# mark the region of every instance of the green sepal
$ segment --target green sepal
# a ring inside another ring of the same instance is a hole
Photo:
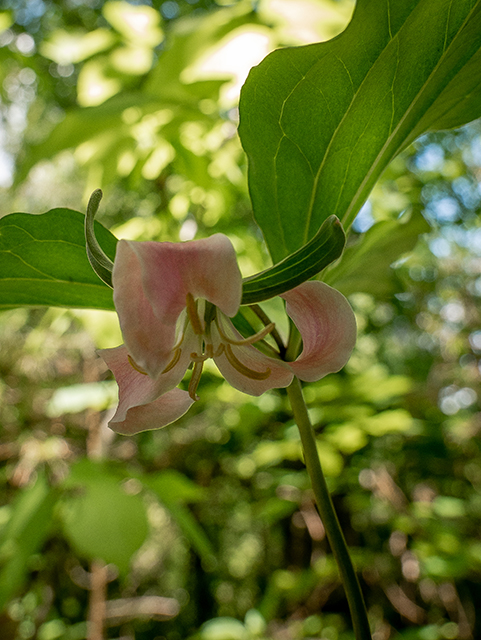
[[[313,277],[334,261],[341,256],[346,239],[342,225],[336,216],[331,215],[322,225],[317,233],[309,242],[292,254],[273,266],[255,275],[243,280],[243,286],[242,305],[254,304],[284,293]]]
[[[113,262],[104,252],[97,240],[94,231],[94,219],[99,207],[103,195],[101,190],[97,189],[92,194],[89,201],[85,218],[85,228],[86,250],[89,262],[97,275],[103,282],[112,288],[112,278]]]

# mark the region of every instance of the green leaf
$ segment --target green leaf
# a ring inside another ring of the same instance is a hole
[[[339,290],[345,295],[360,292],[373,294],[378,298],[387,297],[396,292],[396,286],[392,264],[404,254],[413,250],[418,240],[419,235],[430,231],[430,226],[419,210],[414,210],[409,214],[404,214],[400,219],[381,221],[375,224],[353,245],[346,248],[342,260],[334,266],[325,274],[324,281]]]
[[[68,209],[54,209],[46,213],[38,215],[23,213],[14,213],[0,219],[0,309],[22,306],[54,306],[103,309],[114,309],[111,289],[99,279],[90,266],[85,249],[84,223],[85,217],[82,213]],[[113,259],[117,240],[111,233],[99,224],[95,222],[95,234],[108,256]]]
[[[257,303],[288,291],[317,274],[341,255],[345,242],[345,235],[341,224],[335,216],[331,216],[323,224],[316,235],[303,247],[269,269],[243,280],[243,287],[242,304],[246,305]]]
[[[50,488],[43,476],[39,476],[35,484],[22,492],[12,506],[12,515],[3,532],[0,542],[0,610],[2,610],[9,601],[21,589],[29,569],[28,564],[31,556],[40,550],[51,529],[53,511],[57,498],[57,493]]]
[[[72,469],[71,475],[65,483],[66,488],[72,487],[73,491],[64,499],[60,513],[65,535],[77,552],[90,560],[99,559],[116,565],[121,573],[126,574],[129,569],[131,557],[140,547],[146,539],[149,529],[145,506],[141,494],[130,495],[125,492],[121,484],[122,478],[107,466],[87,460],[81,460]]]
[[[184,503],[195,502],[205,499],[205,489],[197,485],[182,474],[174,470],[164,470],[153,477],[145,476],[139,477],[143,484],[154,492],[163,504],[184,535],[203,561],[206,568],[213,567],[216,561],[214,549],[204,530]]]
[[[115,96],[98,106],[94,107],[76,108],[68,111],[61,121],[50,133],[48,138],[37,144],[33,144],[28,146],[16,172],[15,183],[20,184],[27,176],[31,168],[41,160],[52,157],[66,149],[75,147],[91,139],[102,136],[104,141],[111,133],[115,133],[116,138],[126,136],[130,129],[122,119],[122,114],[129,108],[141,108],[146,112],[154,111],[159,108],[158,102],[153,100],[151,96],[146,96],[139,92],[126,92]]]
[[[481,115],[481,0],[457,0],[453,2],[434,0],[358,0],[352,21],[342,34],[329,42],[274,51],[252,70],[241,92],[239,134],[249,160],[249,187],[256,219],[263,232],[274,262],[295,251],[315,235],[324,219],[334,214],[347,226],[351,224],[383,170],[396,154],[424,132],[462,125]]]
[[[153,476],[138,476],[143,484],[153,490],[163,502],[169,502],[190,503],[199,501],[205,499],[206,495],[205,488],[196,484],[183,474],[173,469],[169,469],[158,473]]]

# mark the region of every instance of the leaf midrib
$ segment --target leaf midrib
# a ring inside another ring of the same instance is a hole
[[[468,14],[447,48],[443,50],[436,65],[402,116],[371,165],[371,167],[364,178],[351,201],[351,203],[342,218],[343,223],[349,221],[350,213],[366,185],[374,173],[384,154],[400,130],[419,99],[428,87],[430,82],[437,72],[451,48],[473,14],[479,3],[478,1],[472,8]],[[421,120],[442,92],[448,86],[452,79],[451,77],[444,85],[441,91],[435,95],[429,106],[418,118],[418,122]],[[403,140],[403,146],[408,144],[413,141],[409,135]],[[468,61],[465,61],[461,68],[465,66]],[[421,134],[418,131],[416,137]],[[450,19],[448,14],[447,21]],[[451,1],[450,10],[452,5]]]

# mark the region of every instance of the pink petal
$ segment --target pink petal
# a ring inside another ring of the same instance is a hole
[[[318,380],[330,373],[339,371],[347,362],[355,345],[357,331],[354,313],[345,297],[338,291],[319,281],[308,281],[281,296],[287,301],[286,310],[300,331],[303,341],[303,350],[295,362],[288,363],[296,376],[305,381],[313,381]]]
[[[224,234],[216,234],[208,238],[184,243],[156,242],[130,242],[129,246],[136,256],[141,268],[144,293],[150,302],[156,317],[164,323],[174,325],[180,313],[186,307],[186,297],[189,292],[193,297],[207,300],[219,308],[228,316],[234,316],[239,309],[242,293],[242,277],[238,267],[234,249],[229,239]],[[116,285],[114,272],[114,291]]]
[[[116,413],[109,423],[110,428],[118,433],[130,435],[143,431],[160,428],[173,422],[182,416],[189,408],[193,402],[188,393],[175,388],[182,378],[186,369],[185,362],[179,362],[173,369],[156,380],[135,370],[129,362],[127,348],[123,345],[113,349],[99,350],[99,354],[114,373],[119,389],[119,403]]]
[[[167,365],[171,358],[171,350],[174,345],[176,330],[175,322],[170,324],[164,324],[155,314],[143,288],[141,264],[129,241],[120,240],[117,247],[113,271],[114,301],[118,315],[123,336],[129,353],[139,367],[155,379]]]
[[[192,400],[187,392],[175,387],[156,400],[146,405],[134,407],[129,409],[124,420],[120,421],[114,417],[109,423],[110,428],[117,433],[124,435],[134,435],[142,431],[157,429],[168,425],[176,421],[186,413],[194,401]]]
[[[266,355],[250,344],[241,346],[231,345],[232,352],[242,365],[255,372],[263,374],[269,371],[269,375],[264,379],[255,379],[244,374],[229,361],[224,351],[221,355],[214,358],[217,367],[226,380],[235,388],[249,395],[258,396],[270,389],[286,387],[292,382],[293,375],[289,368],[289,364]],[[235,340],[239,340],[243,337],[227,318],[220,318],[221,328],[228,337]],[[221,340],[216,327],[212,324],[212,332],[214,344],[214,350],[216,350]]]

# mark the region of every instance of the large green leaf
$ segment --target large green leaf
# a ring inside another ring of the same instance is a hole
[[[241,93],[239,133],[249,160],[249,186],[256,219],[263,232],[275,263],[305,244],[317,231],[323,220],[335,213],[347,227],[352,222],[384,168],[397,153],[424,132],[461,125],[481,116],[481,0],[358,0],[352,21],[341,35],[329,42],[275,51],[251,71]]]
[[[16,213],[0,218],[0,309],[22,306],[60,306],[81,308],[114,309],[111,289],[97,277],[89,263],[85,247],[84,224],[85,216],[81,213],[67,209],[55,209],[40,215]],[[117,240],[112,234],[99,224],[95,222],[95,234],[106,254],[113,259]]]

